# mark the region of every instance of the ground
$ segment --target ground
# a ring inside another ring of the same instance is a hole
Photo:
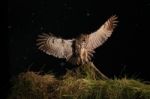
[[[99,74],[94,71],[96,69],[91,69],[89,65],[84,65],[74,70],[68,70],[66,74],[62,76],[57,77],[52,74],[43,74],[39,72],[34,72],[30,71],[24,72],[20,74],[14,79],[11,81],[13,82],[11,90],[11,94],[9,95],[9,99],[150,99],[150,87],[149,82],[140,81],[140,80],[123,77],[124,78],[118,79],[116,78],[112,79],[106,78],[108,79],[102,79]]]

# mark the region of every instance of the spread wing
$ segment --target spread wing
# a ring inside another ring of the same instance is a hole
[[[48,55],[52,55],[59,58],[64,58],[68,59],[72,54],[72,41],[74,40],[65,40],[61,38],[58,38],[54,36],[51,34],[47,34],[43,33],[43,34],[38,36],[37,43],[38,49],[39,49],[48,54]]]
[[[113,31],[117,24],[115,24],[119,21],[117,21],[117,17],[115,16],[113,16],[109,18],[98,30],[90,34],[89,33],[89,37],[87,45],[87,49],[93,50],[94,49],[102,45],[108,38],[109,37],[110,37]]]

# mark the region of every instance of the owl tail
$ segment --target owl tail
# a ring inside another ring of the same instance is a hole
[[[78,65],[82,64],[81,63],[81,58],[78,56],[73,56],[67,61],[75,65],[77,64]]]

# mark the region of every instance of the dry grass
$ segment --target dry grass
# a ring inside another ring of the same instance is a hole
[[[9,99],[150,99],[150,85],[146,84],[143,83],[138,80],[124,78],[120,79],[107,79],[109,80],[96,79],[95,73],[93,73],[83,70],[87,70],[88,69],[78,70],[78,69],[73,72],[72,71],[68,71],[68,73],[60,79],[56,79],[53,75],[49,74],[41,75],[38,73],[31,72],[21,73],[15,80],[14,79],[11,96],[10,94]]]
[[[27,72],[25,73],[21,73],[18,77],[18,78],[13,81],[14,85],[12,89],[12,93],[11,97],[8,98],[13,99],[48,99],[50,97],[54,98],[56,94],[55,90],[58,86],[59,85],[59,81],[54,78],[54,76],[50,75],[40,75],[37,73],[31,72]]]

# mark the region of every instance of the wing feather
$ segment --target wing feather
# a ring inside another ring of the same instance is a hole
[[[49,55],[52,55],[59,58],[64,58],[68,59],[72,54],[72,40],[66,40],[59,38],[56,37],[50,34],[46,34],[44,33],[40,35],[38,35],[37,43],[35,44],[39,47],[37,48],[41,50],[44,52]]]
[[[90,34],[89,33],[89,37],[87,45],[87,49],[93,50],[94,49],[102,45],[108,38],[109,37],[110,37],[113,31],[116,26],[118,21],[117,22],[117,18],[114,14],[114,16],[111,16],[98,30]]]

